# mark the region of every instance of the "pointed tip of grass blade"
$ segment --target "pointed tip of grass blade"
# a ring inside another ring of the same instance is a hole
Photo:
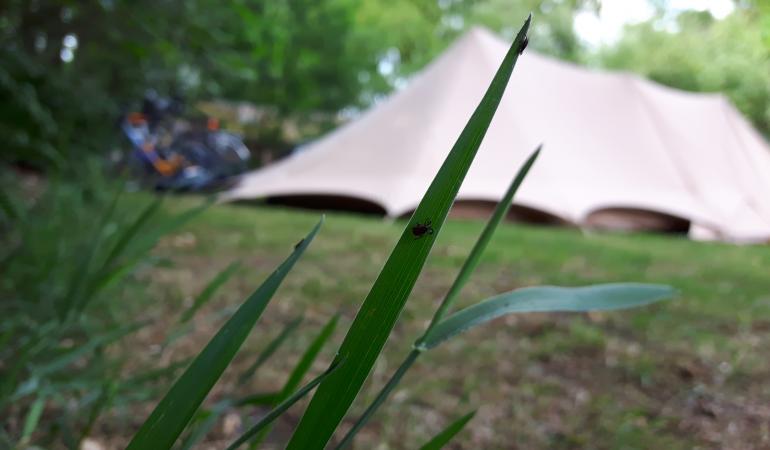
[[[476,410],[474,410],[451,423],[438,434],[420,448],[420,450],[440,450],[455,437],[476,414]]]

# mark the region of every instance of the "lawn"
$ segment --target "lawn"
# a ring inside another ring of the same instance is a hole
[[[575,230],[505,224],[498,230],[479,268],[460,297],[462,306],[513,288],[541,284],[578,285],[601,282],[640,281],[672,284],[682,293],[675,300],[643,309],[599,314],[537,314],[503,318],[447,343],[422,357],[371,424],[359,434],[356,449],[409,449],[417,447],[449,422],[477,407],[479,413],[451,447],[473,449],[556,449],[579,448],[613,449],[770,448],[770,275],[769,248],[692,242],[680,237],[588,234]],[[317,213],[240,205],[216,205],[177,233],[163,240],[154,253],[174,263],[140,271],[137,276],[155,300],[151,305],[137,304],[134,312],[156,321],[127,344],[137,366],[158,365],[192,354],[202,347],[221,322],[222,312],[231,311],[285,256],[318,219]],[[209,404],[226,392],[255,393],[278,389],[308,343],[328,319],[338,312],[342,316],[331,346],[327,346],[312,373],[324,370],[405,224],[357,215],[329,214],[319,236],[285,282],[234,363],[212,394]],[[368,382],[365,393],[353,406],[359,413],[394,370],[428,320],[484,225],[475,221],[451,221],[444,227],[410,300]],[[239,270],[195,320],[195,331],[179,340],[173,351],[160,353],[159,346],[179,311],[214,275],[236,259],[243,262]],[[259,372],[251,385],[235,387],[235,379],[287,322],[304,315],[302,327]],[[98,425],[108,444],[119,445],[143,420],[145,411],[118,411]],[[297,406],[281,418],[268,442],[276,448],[287,439],[302,410]],[[236,434],[240,418],[231,413],[209,438],[210,448],[219,448]],[[177,201],[180,207],[194,200]]]

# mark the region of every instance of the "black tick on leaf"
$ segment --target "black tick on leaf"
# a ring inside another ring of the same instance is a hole
[[[525,36],[519,49],[519,53],[520,55],[523,53],[527,46],[529,41],[527,36]]]
[[[427,219],[425,222],[414,225],[411,230],[411,231],[416,240],[417,239],[421,238],[427,234],[432,235],[434,231],[432,227],[432,223],[430,219]]]

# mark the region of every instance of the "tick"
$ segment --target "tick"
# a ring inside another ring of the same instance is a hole
[[[529,41],[527,36],[525,36],[519,49],[519,53],[520,55],[523,53],[527,46]]]
[[[432,235],[434,231],[433,229],[431,220],[427,219],[425,222],[416,224],[412,227],[411,231],[415,239],[421,238],[427,234]]]

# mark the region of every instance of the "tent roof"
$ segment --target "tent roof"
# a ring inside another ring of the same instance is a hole
[[[665,87],[631,74],[593,71],[527,51],[520,59],[504,97],[457,199],[498,201],[518,167],[539,143],[545,143],[543,152],[517,197],[516,202],[578,224],[584,223],[592,213],[608,208],[633,208],[660,212],[690,220],[694,234],[730,240],[767,240],[770,236],[770,152],[767,143],[721,94],[694,94]],[[509,45],[483,28],[472,28],[401,90],[357,118],[308,146],[307,150],[244,176],[241,183],[223,197],[229,200],[297,195],[330,195],[360,199],[379,205],[390,216],[399,216],[414,209],[483,94]]]

